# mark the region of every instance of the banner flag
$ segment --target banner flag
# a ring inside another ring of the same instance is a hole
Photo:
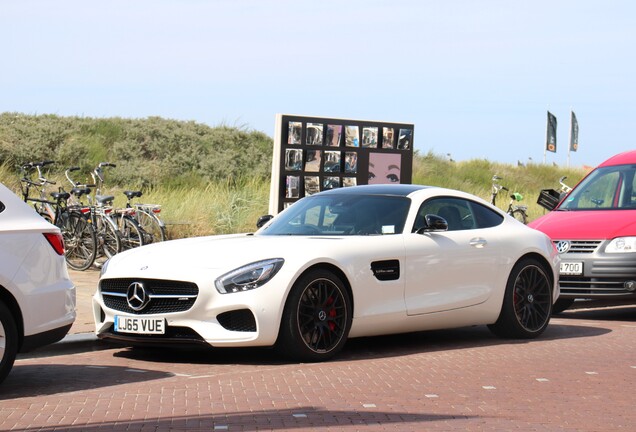
[[[578,149],[578,140],[579,128],[577,119],[575,114],[572,110],[571,115],[571,119],[570,142],[570,146],[569,150],[572,152],[576,152]]]
[[[546,150],[552,152],[556,153],[557,149],[556,133],[557,125],[557,120],[555,116],[548,111],[547,114],[547,125],[546,146]]]

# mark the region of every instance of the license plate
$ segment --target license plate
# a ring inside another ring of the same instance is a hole
[[[165,334],[165,320],[161,318],[137,317],[119,316],[115,316],[114,325],[115,332],[125,333],[146,334]]]
[[[560,262],[560,275],[579,275],[583,274],[583,262]]]

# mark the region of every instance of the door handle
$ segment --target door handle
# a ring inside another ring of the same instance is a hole
[[[487,240],[483,238],[474,238],[470,240],[470,245],[477,248],[482,248],[487,245]]]

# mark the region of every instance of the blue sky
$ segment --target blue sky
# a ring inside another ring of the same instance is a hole
[[[631,130],[636,119],[636,3],[632,1],[563,0],[494,1],[320,0],[166,0],[54,1],[4,1],[0,9],[0,39],[3,61],[0,70],[0,112],[97,117],[160,117],[201,122],[213,126],[221,124],[259,130],[273,136],[276,113],[415,123],[415,148],[424,153],[430,151],[459,161],[480,158],[511,163],[544,160],[547,110],[558,116],[557,153],[548,153],[546,162],[567,165],[570,109],[575,111],[580,125],[579,151],[570,155],[570,165],[595,165],[615,153],[635,148]]]

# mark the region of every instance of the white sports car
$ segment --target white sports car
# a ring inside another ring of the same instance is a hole
[[[328,359],[341,350],[347,338],[486,324],[495,334],[505,337],[532,338],[542,334],[549,322],[553,303],[559,295],[556,270],[560,259],[548,236],[525,226],[483,200],[466,193],[442,188],[411,185],[377,185],[335,189],[301,199],[254,233],[193,238],[150,245],[114,256],[105,266],[93,302],[97,336],[134,344],[202,343],[217,347],[238,346],[275,346],[296,360],[317,361]]]

